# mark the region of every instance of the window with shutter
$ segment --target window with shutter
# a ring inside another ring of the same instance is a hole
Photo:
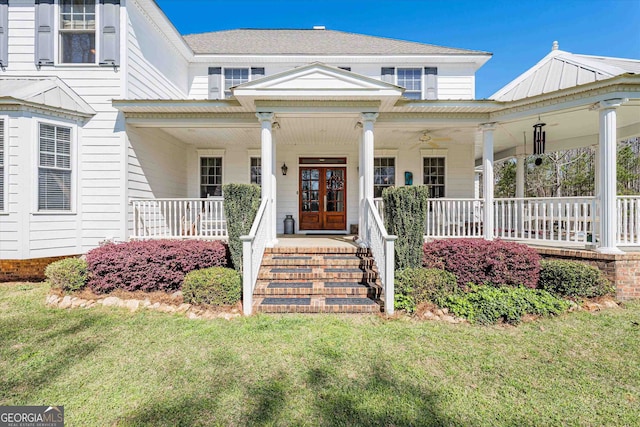
[[[229,98],[232,94],[230,88],[249,81],[249,68],[225,68],[224,73],[224,94],[225,98]]]
[[[71,128],[40,123],[39,128],[38,190],[38,211],[71,211]]]
[[[59,28],[59,41],[60,63],[96,63],[96,4],[95,0],[60,0],[59,9],[60,13]]]
[[[397,73],[397,84],[405,88],[404,97],[411,99],[422,99],[422,73],[420,68],[398,68]]]

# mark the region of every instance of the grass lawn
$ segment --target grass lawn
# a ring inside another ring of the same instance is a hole
[[[1,284],[0,289],[0,405],[65,405],[66,426],[147,425],[348,425],[352,426],[541,425],[638,425],[640,418],[640,303],[594,314],[582,312],[511,327],[487,327],[362,316],[311,315],[271,316],[205,321],[147,311],[131,313],[123,309],[105,308],[63,310],[44,307],[46,284]]]

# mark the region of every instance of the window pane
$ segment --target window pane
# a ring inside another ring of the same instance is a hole
[[[71,158],[70,153],[71,129],[45,124],[39,124],[39,158],[38,181],[38,210],[71,210]]]
[[[201,189],[200,193],[202,198],[222,196],[222,157],[201,157],[201,174]]]
[[[39,187],[38,210],[70,210],[71,171],[65,171],[39,168]]]
[[[382,197],[382,192],[385,188],[390,187],[395,185],[395,158],[374,158],[374,198]]]
[[[425,157],[423,160],[423,183],[429,187],[429,197],[434,198],[445,197],[445,158],[441,157]]]
[[[63,63],[95,63],[95,33],[66,33],[61,33],[61,57]]]
[[[253,184],[261,185],[261,158],[257,157],[251,157],[250,162],[251,162],[250,167],[250,182]]]
[[[225,96],[227,97],[231,96],[230,88],[249,81],[249,68],[225,68],[224,73],[225,77],[224,84]]]
[[[404,97],[411,99],[422,99],[422,70],[419,68],[399,68],[397,71],[397,84],[405,88]]]

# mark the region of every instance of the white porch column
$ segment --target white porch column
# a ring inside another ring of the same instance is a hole
[[[613,99],[600,102],[599,119],[599,157],[600,167],[599,172],[600,210],[600,245],[596,251],[603,253],[616,254],[624,253],[616,247],[617,222],[616,206],[617,196],[617,169],[616,158],[617,154],[616,121],[616,109],[626,100],[620,99]]]
[[[277,141],[277,134],[276,130],[280,128],[279,122],[275,121],[272,124],[272,173],[271,177],[272,213],[272,215],[273,245],[277,244],[277,211],[276,213],[277,205],[277,172],[278,172],[276,151]]]
[[[262,199],[272,201],[273,195],[272,191],[273,171],[273,150],[272,125],[274,117],[274,113],[258,113],[256,114],[261,124],[261,172],[262,176],[261,189],[261,195]],[[272,245],[276,237],[275,229],[272,229],[268,240]],[[272,210],[268,208],[267,215],[272,216]],[[267,222],[274,225],[270,217]]]
[[[495,123],[487,123],[480,125],[483,135],[483,181],[484,203],[484,213],[483,224],[484,238],[487,240],[493,240],[494,236],[494,160],[493,133],[495,129]]]
[[[364,235],[364,223],[362,214],[364,210],[364,202],[365,198],[364,193],[364,156],[363,152],[364,142],[364,133],[362,132],[359,137],[358,150],[358,169],[359,199],[358,220],[358,236],[361,241]],[[360,121],[357,126],[362,129],[363,127]]]
[[[365,222],[362,226],[367,227],[367,210],[366,201],[373,198],[374,192],[374,178],[373,174],[374,164],[374,124],[379,113],[362,113],[361,117],[363,126],[362,148],[363,190],[363,197],[362,209],[359,215],[363,218]],[[366,233],[359,233],[367,245],[370,243],[366,237]]]
[[[523,155],[518,155],[516,158],[516,195],[515,193],[516,198],[525,198],[525,162],[526,157]]]

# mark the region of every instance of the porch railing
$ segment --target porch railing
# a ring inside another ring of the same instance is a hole
[[[494,235],[499,238],[506,239],[580,243],[595,242],[596,220],[596,197],[564,197],[562,198],[498,198],[494,200]]]
[[[248,235],[239,237],[243,244],[243,313],[246,315],[252,315],[253,294],[257,280],[259,271],[266,246],[270,243],[268,240],[270,223],[269,219],[270,205],[270,200],[263,199],[260,206],[252,226]]]
[[[617,221],[617,241],[618,245],[627,246],[640,246],[640,196],[618,196],[617,201],[617,212],[618,216]]]
[[[364,238],[370,249],[376,263],[383,288],[385,312],[390,315],[394,313],[394,274],[395,250],[394,246],[397,236],[387,234],[387,233],[375,202],[373,199],[367,199],[366,204],[366,216],[364,220],[365,232]]]
[[[222,197],[201,199],[195,198],[185,198],[171,199],[167,198],[155,199],[131,199],[133,214],[132,239],[182,238],[187,239],[224,239],[228,237]]]

